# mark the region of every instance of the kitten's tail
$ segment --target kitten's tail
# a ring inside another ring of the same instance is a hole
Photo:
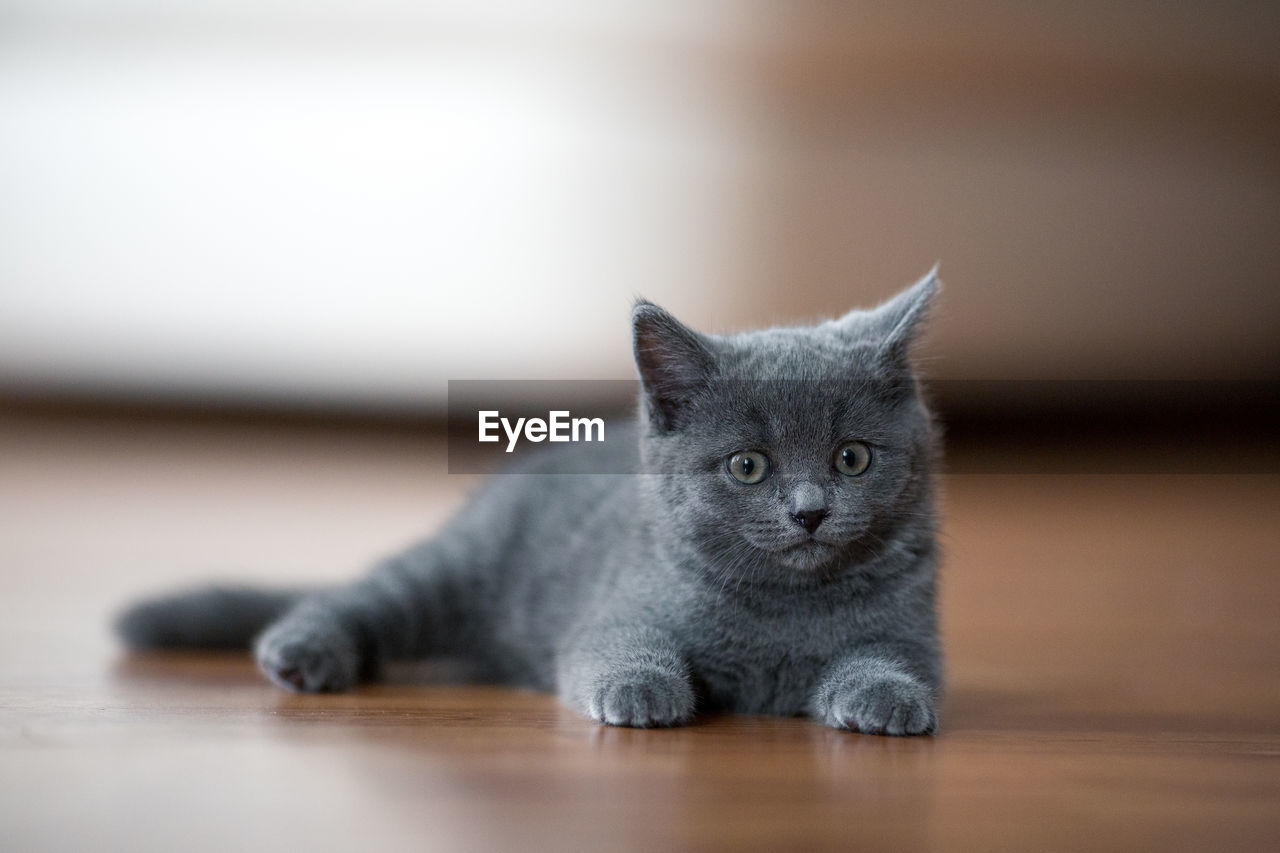
[[[249,649],[254,638],[271,622],[305,594],[308,590],[210,586],[143,600],[128,607],[116,619],[114,625],[117,633],[129,648],[140,650],[180,649]]]

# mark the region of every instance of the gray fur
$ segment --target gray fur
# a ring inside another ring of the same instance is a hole
[[[604,724],[664,727],[688,722],[699,708],[777,714],[807,713],[829,726],[885,734],[919,734],[934,731],[942,673],[935,612],[935,431],[909,362],[908,349],[938,284],[934,273],[880,307],[814,326],[715,336],[694,333],[657,306],[641,301],[633,311],[634,342],[643,390],[635,438],[637,474],[591,475],[587,454],[547,453],[496,479],[435,537],[377,566],[369,575],[349,585],[300,596],[267,595],[246,619],[208,591],[136,606],[121,622],[126,641],[152,647],[166,637],[189,646],[199,624],[221,643],[235,629],[244,645],[266,622],[264,612],[280,612],[256,639],[256,656],[267,675],[285,687],[307,691],[345,690],[376,675],[381,662],[439,656],[466,657],[490,680],[557,691],[564,701]],[[740,484],[728,472],[727,457],[740,450],[763,451],[773,462],[770,476],[755,485]],[[872,445],[872,464],[861,476],[847,477],[834,468],[835,449],[851,438]],[[811,534],[792,517],[801,511],[828,513]]]
[[[248,649],[249,641],[284,610],[305,594],[300,590],[219,586],[158,597],[135,605],[120,615],[115,624],[117,632],[132,649]]]

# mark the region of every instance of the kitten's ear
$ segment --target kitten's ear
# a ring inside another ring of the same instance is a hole
[[[667,311],[641,298],[635,305],[632,314],[634,355],[644,391],[649,416],[654,425],[665,431],[673,428],[681,410],[705,388],[715,368],[714,357],[705,338],[682,324]]]
[[[875,341],[877,357],[883,362],[899,366],[907,366],[910,347],[917,335],[934,297],[941,287],[937,274],[937,264],[919,281],[870,311],[853,311],[837,322],[862,337]]]

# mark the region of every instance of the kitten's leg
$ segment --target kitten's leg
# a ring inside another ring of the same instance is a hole
[[[468,634],[469,603],[479,600],[480,573],[474,571],[474,555],[447,538],[425,542],[379,564],[369,575],[354,583],[308,595],[265,630],[256,642],[256,655],[262,671],[276,683],[290,689],[310,692],[346,690],[375,675],[382,661],[425,657],[433,652],[452,651]]]
[[[913,650],[876,644],[860,650],[838,661],[824,674],[812,700],[812,716],[829,726],[872,734],[916,735],[933,733],[937,725],[936,705],[938,694],[937,666],[925,655],[913,654]]]
[[[598,721],[611,725],[639,727],[672,726],[688,722],[694,714],[695,698],[688,664],[672,639],[660,630],[641,627],[596,626],[576,635],[569,648],[559,654],[557,672],[558,689],[562,700]]]

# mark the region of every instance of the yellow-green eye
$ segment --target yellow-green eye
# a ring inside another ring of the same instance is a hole
[[[866,471],[870,464],[871,458],[870,448],[861,441],[851,441],[844,444],[837,450],[835,458],[835,467],[841,473],[847,476],[857,476]]]
[[[760,482],[767,476],[769,467],[768,459],[761,453],[753,451],[744,451],[733,454],[728,460],[728,469],[735,479],[745,484],[755,484]]]

